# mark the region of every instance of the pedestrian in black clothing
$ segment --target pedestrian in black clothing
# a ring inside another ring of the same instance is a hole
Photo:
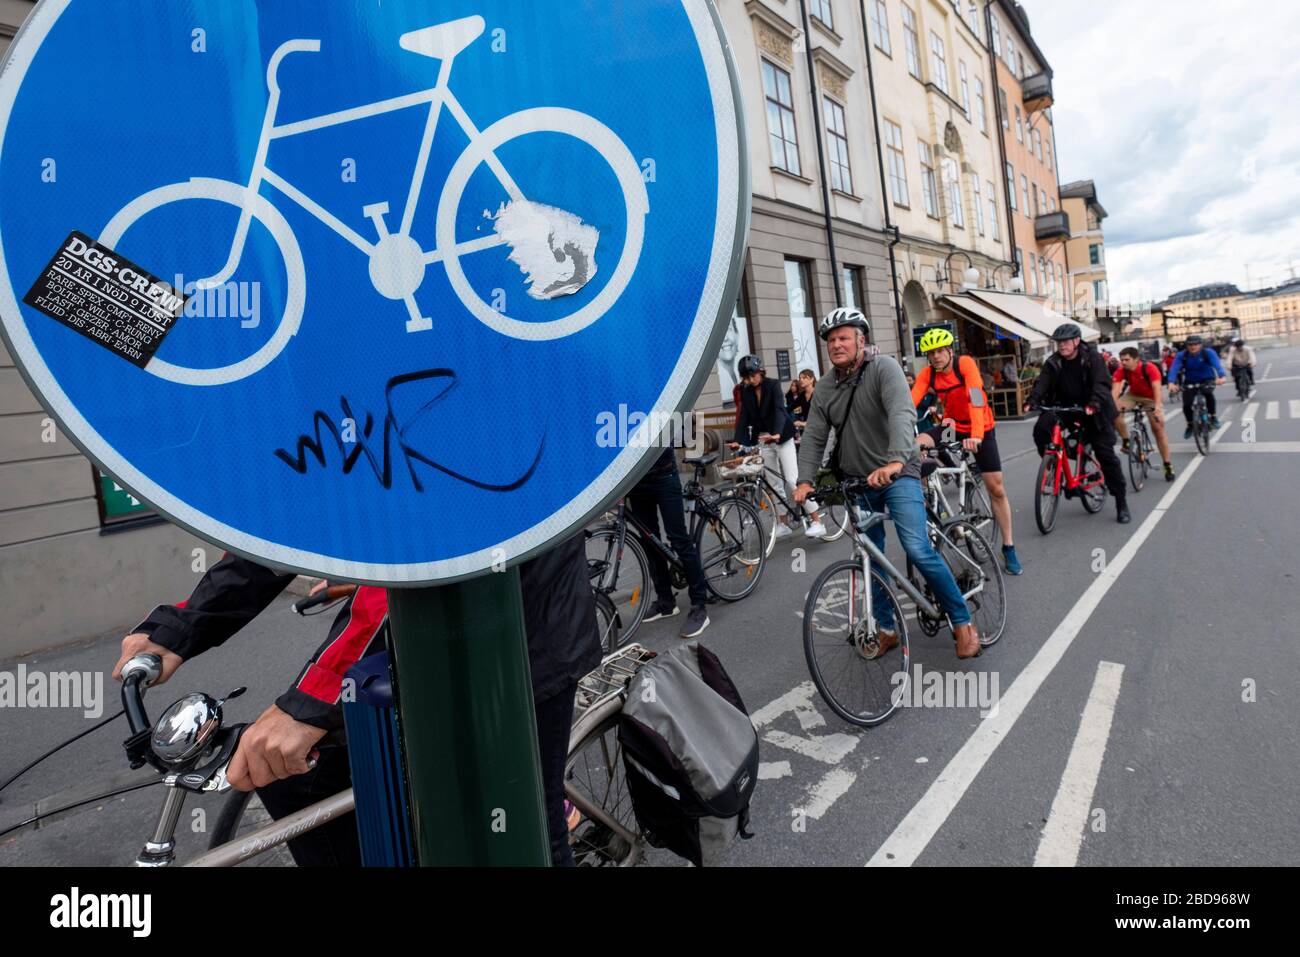
[[[1126,499],[1127,488],[1121,465],[1114,449],[1116,434],[1113,423],[1118,414],[1110,387],[1111,377],[1104,359],[1094,348],[1083,342],[1080,327],[1069,322],[1057,328],[1053,335],[1058,351],[1046,360],[1027,403],[1029,409],[1046,405],[1083,407],[1086,411],[1076,422],[1064,424],[1074,427],[1077,438],[1090,444],[1102,469],[1107,489],[1116,501],[1118,523],[1127,524],[1131,519]],[[1057,416],[1043,411],[1034,425],[1033,436],[1040,458],[1051,438]]]

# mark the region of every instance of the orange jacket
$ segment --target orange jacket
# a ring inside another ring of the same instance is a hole
[[[951,368],[936,376],[928,364],[919,371],[912,390],[913,405],[918,405],[932,388],[936,392],[945,417],[955,420],[957,431],[979,440],[995,426],[995,419],[983,386],[983,380],[976,362],[970,355],[957,356],[957,373]]]

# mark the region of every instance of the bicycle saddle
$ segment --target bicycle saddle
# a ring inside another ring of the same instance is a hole
[[[486,25],[481,15],[462,19],[406,33],[400,37],[400,47],[407,51],[442,60],[453,58],[470,45],[485,31]]]
[[[698,458],[684,458],[684,464],[706,468],[715,462],[719,457],[720,453],[714,452]]]

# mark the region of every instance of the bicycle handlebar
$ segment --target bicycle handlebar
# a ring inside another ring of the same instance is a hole
[[[292,606],[292,611],[301,616],[308,610],[346,598],[354,594],[358,587],[354,584],[342,584],[328,587],[315,594],[298,600]]]
[[[1050,406],[1044,405],[1038,407],[1039,411],[1048,412],[1055,414],[1071,414],[1075,413],[1080,414],[1086,414],[1086,408],[1081,406]]]

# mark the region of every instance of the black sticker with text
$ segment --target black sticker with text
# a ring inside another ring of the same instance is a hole
[[[73,231],[25,297],[24,302],[95,341],[139,367],[145,368],[185,307],[186,299],[168,284],[80,232]]]

